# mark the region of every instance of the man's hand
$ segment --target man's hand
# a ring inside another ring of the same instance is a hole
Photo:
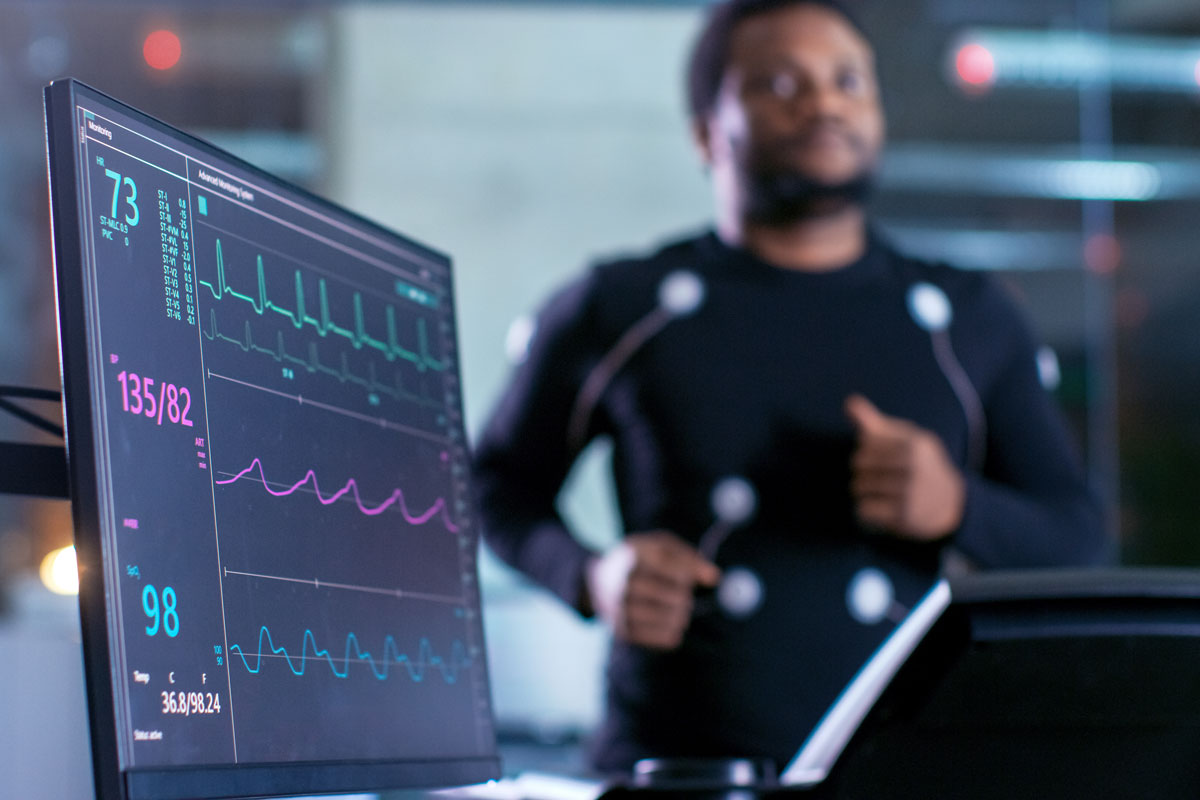
[[[634,644],[656,649],[673,649],[679,645],[691,619],[694,589],[697,585],[712,587],[720,580],[720,569],[701,556],[695,548],[673,534],[663,531],[630,534],[618,545],[588,565],[586,578],[592,609],[609,624],[615,636]]]
[[[961,522],[965,501],[965,481],[937,435],[906,420],[885,415],[861,395],[851,395],[845,402],[846,413],[857,429],[858,445],[853,457],[851,489],[859,519],[864,524],[904,538],[922,541],[934,541],[952,533]]]

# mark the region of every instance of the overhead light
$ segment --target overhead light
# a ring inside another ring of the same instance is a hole
[[[1194,196],[1200,182],[1199,165],[1185,162],[1127,160],[1094,160],[1063,158],[1057,154],[1040,156],[1019,152],[991,152],[940,145],[933,148],[893,146],[884,161],[881,175],[885,188],[980,196],[1031,197],[1071,200],[1148,201],[1166,197]]]
[[[974,29],[952,42],[949,61],[952,81],[968,92],[989,87],[1020,86],[1054,89],[1077,89],[1081,87],[1108,85],[1117,90],[1180,92],[1195,94],[1200,87],[1200,40],[1165,37],[1106,35],[1071,30],[1048,31],[1001,29]]]
[[[1157,197],[1162,181],[1160,172],[1154,165],[1138,162],[1075,160],[1045,163],[1042,169],[1042,180],[1043,196],[1067,199],[1128,201],[1146,201]]]

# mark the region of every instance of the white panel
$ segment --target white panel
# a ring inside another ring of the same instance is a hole
[[[352,208],[449,253],[455,260],[467,421],[472,436],[485,419],[510,370],[503,347],[511,320],[538,306],[550,291],[598,257],[646,249],[663,239],[708,224],[710,194],[690,138],[683,91],[685,54],[699,21],[697,9],[512,6],[456,3],[352,6],[333,10],[329,78],[329,194]],[[607,640],[599,627],[585,624],[541,593],[514,586],[511,577],[484,560],[484,584],[491,602],[485,612],[496,707],[502,722],[558,729],[593,725],[600,710],[602,660]],[[600,547],[613,538],[618,522],[602,477],[607,455],[602,447],[574,472],[564,506],[587,540]]]

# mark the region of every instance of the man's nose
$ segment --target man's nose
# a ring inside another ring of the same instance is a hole
[[[845,93],[833,81],[809,82],[808,91],[798,94],[798,99],[801,99],[800,110],[807,116],[822,118],[822,117],[843,118],[846,100]]]

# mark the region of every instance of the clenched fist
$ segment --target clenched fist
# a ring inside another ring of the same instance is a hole
[[[593,611],[610,626],[615,636],[634,644],[656,649],[673,649],[680,644],[691,619],[694,589],[698,586],[714,587],[720,579],[720,570],[705,558],[691,545],[668,531],[628,534],[621,543],[602,556],[590,562],[586,574],[588,597]]]
[[[851,491],[859,519],[864,525],[905,538],[921,541],[933,541],[951,534],[961,523],[965,500],[965,480],[937,435],[909,421],[884,414],[861,395],[852,395],[846,400],[845,411],[857,430],[857,446],[852,459]]]

